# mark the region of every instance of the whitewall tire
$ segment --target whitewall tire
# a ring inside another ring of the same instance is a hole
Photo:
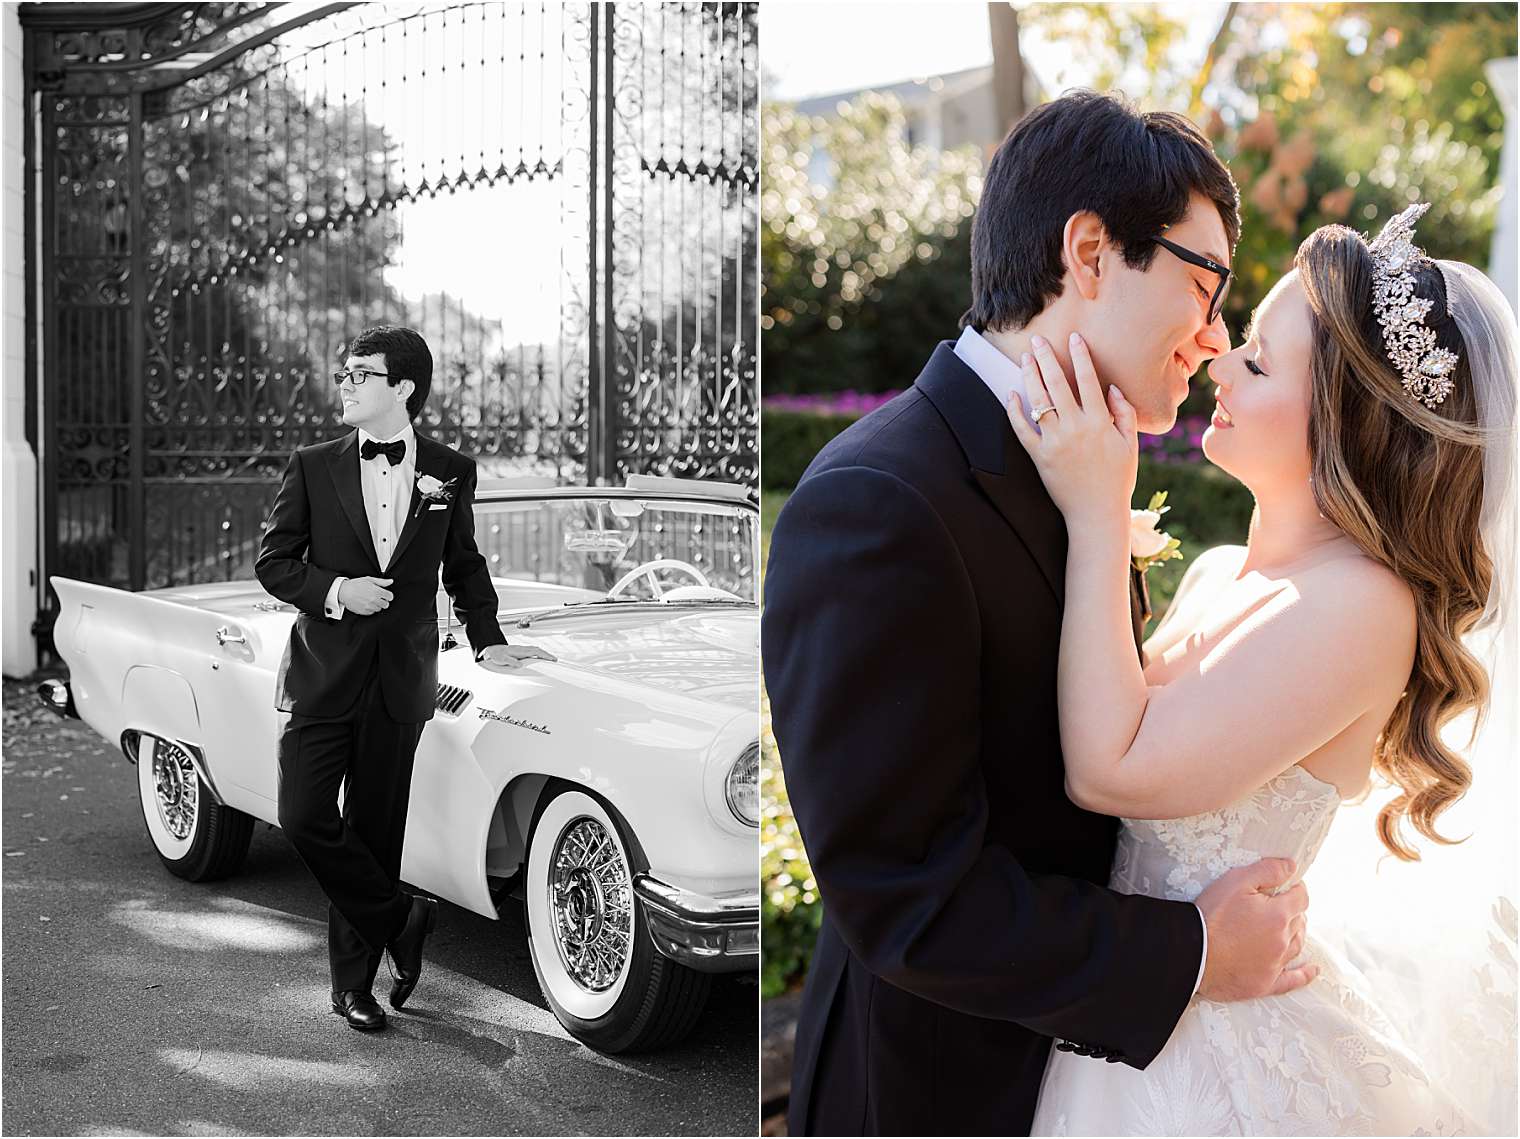
[[[701,1015],[711,979],[664,957],[654,947],[631,885],[636,866],[621,822],[600,800],[580,789],[550,786],[534,825],[528,846],[525,897],[530,952],[541,989],[555,1015],[577,1039],[603,1052],[624,1052],[668,1045],[688,1033]]]
[[[183,745],[143,734],[139,741],[137,766],[139,801],[148,835],[163,865],[174,875],[192,881],[208,880],[234,873],[242,863],[251,839],[253,818],[243,812],[217,804],[196,771],[190,756]]]

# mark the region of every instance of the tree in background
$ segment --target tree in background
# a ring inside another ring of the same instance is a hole
[[[1502,188],[1497,182],[1504,114],[1482,75],[1486,60],[1514,51],[1516,8],[1506,4],[1354,4],[1305,6],[1240,5],[1220,29],[1210,73],[1200,76],[1198,117],[1240,184],[1245,225],[1236,257],[1243,287],[1233,291],[1225,309],[1231,326],[1239,331],[1268,286],[1289,267],[1300,239],[1319,226],[1339,222],[1371,234],[1411,201],[1434,203],[1421,225],[1422,241],[1435,255],[1486,265]]]
[[[895,97],[869,94],[840,106],[837,118],[808,117],[784,106],[767,105],[763,119],[762,241],[762,374],[767,393],[901,386],[911,381],[922,361],[925,345],[952,334],[967,302],[969,220],[980,188],[980,162],[972,147],[946,152],[908,144],[904,113]],[[827,165],[827,185],[813,177],[818,165]]]
[[[1426,246],[1439,255],[1485,265],[1501,192],[1497,182],[1504,116],[1481,71],[1486,60],[1514,51],[1515,6],[1349,3],[1316,5],[1230,4],[1210,39],[1203,41],[1154,4],[1030,4],[1015,14],[1025,58],[1037,72],[1045,67],[1054,92],[1078,84],[1123,90],[1138,106],[1188,111],[1209,134],[1242,189],[1243,234],[1235,259],[1239,276],[1226,304],[1226,319],[1237,336],[1270,285],[1289,267],[1299,240],[1320,225],[1339,221],[1369,233],[1414,199],[1436,203],[1421,225]],[[762,371],[766,394],[891,389],[912,381],[928,345],[951,334],[968,302],[968,220],[980,189],[980,160],[970,149],[945,153],[907,146],[903,109],[890,97],[867,93],[830,118],[809,118],[772,103],[764,115]],[[830,184],[814,175],[826,158]]]

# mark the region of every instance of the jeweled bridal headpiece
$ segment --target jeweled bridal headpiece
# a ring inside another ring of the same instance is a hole
[[[1423,250],[1413,243],[1414,223],[1430,208],[1429,202],[1412,205],[1388,221],[1369,248],[1373,258],[1373,311],[1382,329],[1386,355],[1401,376],[1405,392],[1434,410],[1453,389],[1450,374],[1458,362],[1458,355],[1437,345],[1436,333],[1422,322],[1435,302],[1416,296],[1416,280],[1410,271],[1421,261],[1429,260]]]

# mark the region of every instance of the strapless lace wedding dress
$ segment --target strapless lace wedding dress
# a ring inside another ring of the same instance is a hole
[[[1472,1122],[1427,1079],[1419,1060],[1380,1011],[1359,974],[1328,947],[1314,940],[1311,898],[1310,936],[1303,957],[1320,965],[1319,977],[1302,989],[1280,996],[1224,1004],[1193,997],[1163,1051],[1145,1070],[1052,1050],[1032,1131],[1035,1135],[1443,1135],[1476,1133]],[[1223,873],[1267,856],[1292,857],[1301,875],[1309,867],[1327,835],[1340,802],[1337,789],[1295,765],[1234,806],[1181,820],[1123,820],[1110,885],[1120,892],[1191,901]]]

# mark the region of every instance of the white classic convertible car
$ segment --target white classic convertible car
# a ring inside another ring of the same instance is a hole
[[[595,1049],[613,1052],[670,1044],[697,1023],[713,973],[755,970],[758,960],[758,511],[740,486],[634,477],[628,488],[524,488],[481,482],[475,506],[477,543],[492,569],[503,629],[512,643],[541,645],[558,659],[510,671],[475,663],[441,590],[438,708],[417,749],[402,870],[405,882],[491,918],[509,895],[523,898],[532,961],[549,1007],[572,1034]],[[53,636],[70,678],[45,682],[39,693],[54,710],[81,718],[134,761],[146,831],[170,873],[199,882],[237,871],[257,820],[277,825],[275,676],[294,615],[252,580],[133,592],[54,577],[61,608]]]

